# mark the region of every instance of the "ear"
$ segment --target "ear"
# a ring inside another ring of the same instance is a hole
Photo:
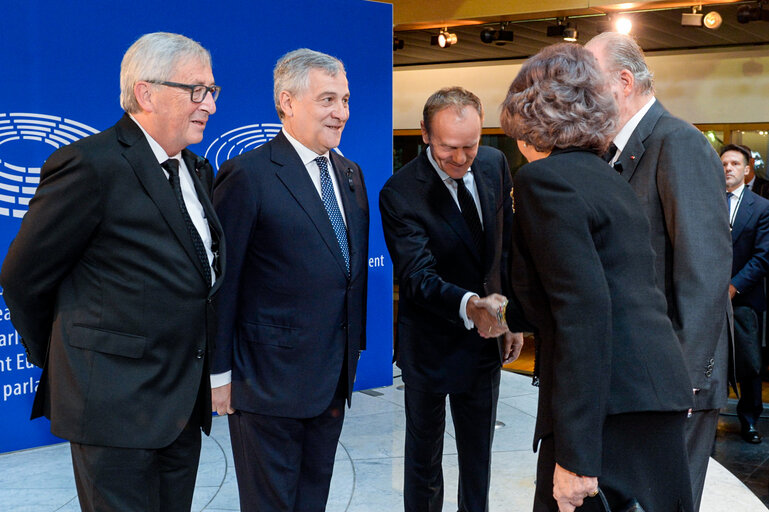
[[[426,129],[424,121],[420,121],[420,125],[422,136],[423,141],[426,145],[430,145],[429,135]]]
[[[283,112],[286,117],[293,117],[293,97],[289,92],[284,90],[280,92],[279,97],[279,104]]]
[[[134,84],[133,92],[137,102],[143,111],[150,112],[154,112],[154,106],[152,101],[153,97],[153,91],[151,85],[146,82],[139,81]]]
[[[633,91],[635,81],[634,76],[630,71],[626,69],[622,69],[619,73],[619,80],[622,88],[622,92],[625,97],[629,96]]]

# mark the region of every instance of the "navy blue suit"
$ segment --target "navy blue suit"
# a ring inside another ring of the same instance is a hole
[[[755,334],[755,346],[751,353],[760,354],[761,313],[767,308],[763,282],[769,263],[769,201],[746,188],[734,217],[732,231],[733,254],[731,283],[738,291],[732,302],[737,316],[737,308],[747,306],[755,312],[755,328],[748,330]],[[742,426],[754,425],[763,410],[761,390],[760,363],[754,369],[747,372],[738,372],[741,395],[737,409]],[[738,359],[747,354],[737,354]]]
[[[243,510],[323,510],[326,498],[323,489],[305,493],[299,468],[286,461],[296,449],[297,457],[310,456],[330,475],[339,432],[321,434],[322,440],[311,441],[299,433],[289,440],[292,430],[331,412],[337,429],[341,430],[345,399],[350,400],[359,353],[365,347],[368,237],[369,219],[367,195],[361,171],[355,163],[331,151],[330,157],[339,187],[346,220],[350,253],[350,275],[320,196],[295,149],[282,132],[269,143],[223,163],[214,186],[214,203],[226,236],[232,240],[227,252],[227,264],[232,265],[217,297],[218,332],[211,372],[217,374],[232,370],[232,407],[238,411],[229,417]],[[243,416],[258,418],[260,434],[232,426]],[[252,489],[243,488],[254,475],[266,480],[255,483]],[[303,458],[301,474],[313,473],[305,470]],[[274,490],[279,496],[265,495]]]

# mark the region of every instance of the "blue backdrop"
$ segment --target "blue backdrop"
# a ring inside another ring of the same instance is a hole
[[[303,46],[334,55],[344,61],[351,90],[350,116],[338,150],[361,165],[367,184],[371,213],[368,313],[368,349],[360,360],[356,389],[362,389],[391,384],[392,314],[392,267],[383,239],[377,200],[382,184],[392,173],[392,5],[356,0],[285,0],[277,3],[225,0],[213,3],[166,0],[162,2],[140,0],[122,3],[92,0],[75,2],[30,0],[23,2],[3,2],[0,6],[0,74],[3,78],[3,92],[0,101],[0,258],[4,258],[39,179],[39,167],[55,148],[112,126],[122,114],[119,104],[119,71],[123,53],[141,34],[158,31],[178,32],[196,40],[211,51],[216,83],[224,88],[217,103],[217,113],[209,119],[203,142],[189,149],[207,156],[216,169],[228,158],[262,144],[274,136],[280,126],[272,98],[272,66],[282,54]],[[0,300],[0,453],[58,441],[50,434],[47,420],[28,420],[40,370],[28,364],[4,303]]]

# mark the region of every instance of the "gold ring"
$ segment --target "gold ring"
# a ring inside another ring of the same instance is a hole
[[[599,491],[599,490],[597,487],[593,492],[589,494],[590,497],[594,497],[598,495]]]

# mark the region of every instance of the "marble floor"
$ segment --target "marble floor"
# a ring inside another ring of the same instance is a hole
[[[336,457],[336,463],[327,512],[381,512],[402,510],[404,428],[403,395],[397,378],[392,386],[354,394],[352,409],[348,410]],[[505,424],[497,430],[494,442],[493,469],[490,512],[531,510],[536,456],[531,449],[538,390],[530,385],[530,378],[503,371],[497,419]],[[0,512],[73,512],[79,510],[67,443],[0,455]],[[211,512],[239,511],[239,505],[226,419],[215,418],[211,437],[204,438],[193,510]],[[740,481],[715,460],[711,460],[701,512],[739,511],[746,512],[767,510],[758,498]],[[444,475],[446,483],[445,511],[456,511],[457,460],[450,420],[444,443]]]

